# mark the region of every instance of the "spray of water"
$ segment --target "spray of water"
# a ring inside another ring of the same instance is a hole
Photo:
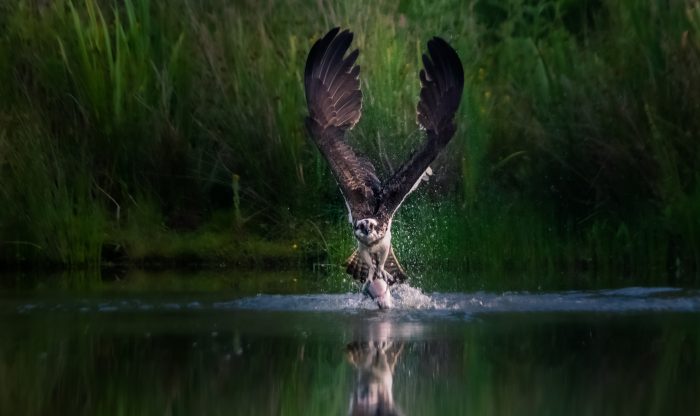
[[[427,295],[422,292],[419,288],[415,288],[407,284],[400,284],[393,287],[392,294],[394,298],[394,304],[396,308],[403,309],[423,309],[435,307],[434,301]]]
[[[160,300],[132,298],[105,299],[93,298],[67,300],[50,298],[29,302],[6,303],[0,306],[0,313],[32,314],[37,313],[117,313],[122,312],[159,313],[163,312],[200,313],[244,310],[255,311],[314,312],[349,314],[361,314],[369,312],[374,317],[406,317],[414,320],[429,317],[468,318],[479,314],[506,313],[576,312],[580,313],[599,312],[614,313],[645,312],[700,312],[700,291],[674,288],[629,288],[609,290],[537,293],[519,292],[492,293],[486,292],[460,293],[424,293],[419,289],[402,283],[391,288],[395,306],[389,310],[380,311],[375,301],[356,291],[340,294],[272,295],[265,294],[225,301],[208,301],[201,299],[169,299]]]

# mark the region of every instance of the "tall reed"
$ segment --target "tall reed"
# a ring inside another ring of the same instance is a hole
[[[439,34],[456,47],[465,65],[466,89],[459,115],[457,136],[436,163],[434,181],[411,200],[398,217],[414,233],[417,253],[406,260],[417,265],[443,261],[448,251],[456,269],[468,271],[513,270],[613,271],[619,275],[653,274],[666,281],[682,283],[695,280],[700,269],[700,195],[697,172],[700,98],[700,10],[692,1],[624,0],[617,2],[509,1],[358,2],[285,0],[271,4],[232,2],[59,0],[40,4],[26,1],[3,5],[0,26],[0,147],[2,259],[34,254],[64,263],[68,257],[42,250],[50,236],[16,211],[41,211],[59,199],[84,208],[58,209],[44,219],[74,230],[86,246],[121,239],[144,207],[154,207],[162,221],[152,226],[179,232],[200,230],[215,216],[224,211],[237,217],[236,238],[258,233],[268,239],[304,240],[301,245],[328,252],[318,263],[335,262],[352,242],[336,236],[348,231],[341,222],[343,204],[326,164],[305,135],[302,73],[306,54],[314,40],[336,25],[353,29],[360,52],[365,114],[348,139],[374,160],[382,177],[388,176],[423,138],[414,123],[422,53],[429,38]],[[46,166],[42,169],[15,170],[19,160]],[[22,193],[29,182],[40,196],[30,198]],[[90,219],[85,227],[70,224],[70,217]],[[99,260],[98,250],[89,249],[93,263]],[[28,135],[37,140],[32,146],[23,142]],[[418,225],[430,216],[426,231]],[[38,189],[62,188],[54,193]],[[56,184],[44,178],[62,178]]]

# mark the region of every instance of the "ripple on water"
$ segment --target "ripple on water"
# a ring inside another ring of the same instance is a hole
[[[542,293],[514,292],[435,293],[427,294],[416,288],[403,284],[392,288],[395,306],[391,312],[409,315],[405,312],[411,312],[417,317],[427,314],[439,316],[469,316],[492,313],[565,312],[606,312],[613,313],[636,312],[700,312],[700,291],[675,288],[649,288],[637,287],[592,291],[575,291]],[[45,300],[19,303],[14,309],[15,313],[26,314],[50,311],[88,313],[95,312],[99,313],[163,311],[170,312],[257,310],[266,311],[360,313],[379,309],[375,302],[357,292],[340,294],[268,295],[264,294],[227,301],[207,301],[195,298],[182,299],[178,301],[164,300],[122,299],[77,299],[58,301]]]
[[[646,311],[695,312],[700,311],[700,291],[674,288],[646,288],[638,287],[593,291],[577,291],[542,293],[516,292],[494,293],[485,292],[465,293],[439,293],[425,294],[419,289],[406,285],[399,285],[393,289],[395,310],[409,310],[443,312],[462,312],[470,314],[521,312],[642,312]],[[292,296],[270,295],[260,295],[219,304],[223,308],[264,310],[305,311],[339,311],[363,309],[367,310],[378,309],[375,303],[359,294],[325,294]]]

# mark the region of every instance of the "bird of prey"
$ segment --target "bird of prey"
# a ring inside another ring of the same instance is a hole
[[[423,68],[419,74],[421,88],[417,111],[417,124],[427,133],[427,140],[384,182],[380,181],[371,162],[352,148],[345,139],[346,133],[356,125],[362,114],[362,95],[359,78],[360,66],[355,64],[359,53],[357,49],[346,55],[353,38],[351,31],[334,28],[312,46],[305,65],[304,84],[309,115],[306,119],[306,125],[311,137],[328,163],[343,195],[358,246],[347,262],[347,273],[363,284],[363,292],[376,300],[380,309],[393,306],[389,286],[408,279],[394,253],[391,243],[392,218],[408,194],[432,173],[430,165],[454,135],[456,129],[454,117],[459,105],[463,89],[464,73],[460,59],[454,49],[443,39],[434,36],[427,44],[429,54],[422,54]]]

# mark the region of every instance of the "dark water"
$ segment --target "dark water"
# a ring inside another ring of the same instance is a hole
[[[700,410],[700,291],[665,288],[632,288],[586,292],[532,293],[423,293],[405,286],[396,292],[397,309],[383,312],[357,294],[303,294],[242,296],[239,290],[186,291],[110,290],[86,291],[48,288],[4,291],[0,299],[0,415],[68,414],[335,415],[349,414],[464,415],[696,415]]]

